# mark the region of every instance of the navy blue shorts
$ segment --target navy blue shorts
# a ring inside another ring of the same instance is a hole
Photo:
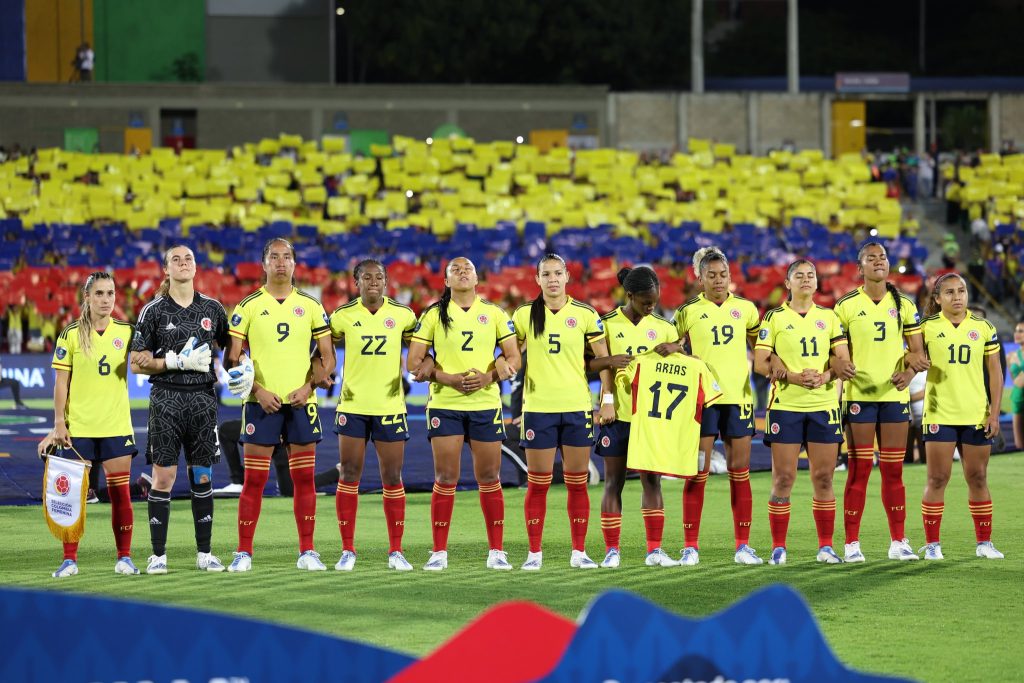
[[[993,440],[985,436],[984,429],[973,425],[952,425],[924,424],[922,428],[924,442],[953,442],[965,445],[980,446],[991,445]]]
[[[716,404],[704,408],[701,421],[701,437],[718,436],[730,438],[749,437],[754,434],[753,409],[751,404]]]
[[[366,441],[371,439],[375,442],[391,442],[404,441],[410,439],[406,413],[387,416],[373,416],[344,412],[336,412],[334,431],[338,435],[361,439]]]
[[[286,444],[301,444],[316,443],[322,441],[322,428],[316,403],[308,403],[301,409],[295,409],[289,404],[282,405],[276,413],[267,414],[257,402],[246,402],[243,408],[240,442],[257,445],[275,446],[282,442]]]
[[[489,442],[505,441],[506,435],[501,408],[487,410],[465,411],[428,408],[426,412],[428,428],[428,439],[445,436],[462,436],[470,441]]]
[[[603,457],[626,457],[627,455],[631,423],[617,420],[609,424],[599,426],[596,452]]]
[[[129,455],[135,457],[138,451],[133,434],[124,436],[104,437],[72,437],[72,445],[83,459],[96,462],[101,462]]]
[[[844,439],[839,409],[802,412],[772,409],[766,415],[764,443],[769,444],[775,443],[784,444],[826,443],[841,444]]]
[[[845,417],[847,423],[866,423],[873,424],[910,422],[911,416],[909,403],[903,402],[846,401],[845,406]]]
[[[594,436],[592,411],[552,413],[524,412],[522,417],[520,447],[530,449],[549,449],[561,446],[584,447],[591,448],[594,444]]]

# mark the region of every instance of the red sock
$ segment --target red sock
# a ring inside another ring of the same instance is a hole
[[[336,490],[335,504],[338,523],[343,546],[343,550],[355,552],[354,543],[354,536],[358,505],[359,481],[351,482],[339,480]]]
[[[314,550],[313,541],[316,517],[316,490],[314,477],[315,463],[315,450],[289,454],[289,468],[293,483],[293,510],[299,537],[299,553]]]
[[[769,502],[768,507],[769,524],[773,548],[786,546],[787,535],[790,516],[791,505],[789,502],[783,503],[775,503]]]
[[[447,550],[447,543],[455,499],[456,485],[448,486],[435,482],[431,499],[431,515],[433,546],[434,552]]]
[[[489,484],[482,484],[478,482],[480,503],[485,520],[489,549],[503,550],[504,501],[502,488],[500,480]]]
[[[621,526],[621,513],[609,513],[601,512],[601,526],[606,548],[606,553],[612,549],[619,549]]]
[[[664,525],[664,509],[641,508],[641,512],[644,522],[648,554],[656,549],[661,547]]]
[[[71,542],[63,543],[63,553],[64,551],[63,559],[77,561],[77,554],[79,542]]]
[[[528,472],[528,482],[524,505],[525,518],[530,552],[540,552],[542,548],[542,541],[546,509],[547,494],[552,480],[552,473],[542,473]]]
[[[933,503],[922,501],[921,507],[926,543],[938,543],[940,538],[940,531],[945,502]]]
[[[836,500],[834,499],[827,501],[812,499],[812,512],[814,519],[818,537],[819,547],[828,546],[832,546],[834,533],[836,510]]]
[[[133,527],[133,510],[129,485],[130,471],[121,473],[111,473],[107,475],[107,484],[111,505],[111,524],[115,540],[118,558],[130,556]]]
[[[847,480],[844,493],[844,522],[846,543],[852,543],[859,540],[859,531],[866,498],[866,492],[873,465],[874,448],[873,444],[854,445],[848,454],[848,463]]]
[[[589,472],[563,472],[565,484],[567,491],[567,510],[570,523],[572,550],[584,551],[589,522],[590,508],[589,494],[587,489],[589,477]]]
[[[682,506],[682,512],[684,536],[684,543],[686,547],[699,548],[699,534],[706,483],[708,476],[708,472],[702,472],[686,480],[684,487]]]
[[[905,538],[906,500],[905,487],[902,480],[903,465],[906,449],[882,449],[880,453],[880,462],[879,467],[882,480],[881,497],[887,517],[891,539],[896,541],[900,541]]]
[[[992,500],[986,501],[969,501],[969,509],[974,522],[976,537],[978,543],[991,541],[993,509]]]
[[[402,542],[404,530],[405,519],[406,499],[404,485],[400,484],[396,486],[383,486],[383,505],[389,540],[389,552],[402,552]]]
[[[271,462],[271,456],[257,456],[245,454],[244,459],[245,472],[242,492],[240,496],[238,508],[238,531],[239,535],[238,552],[245,552],[251,555],[253,551],[253,539],[260,514],[264,488],[269,477],[269,470]]]
[[[749,468],[729,470],[731,504],[733,515],[736,548],[749,543],[750,530],[752,519],[752,495],[749,476]]]

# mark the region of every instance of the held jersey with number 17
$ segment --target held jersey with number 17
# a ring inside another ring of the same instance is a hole
[[[639,356],[663,343],[672,343],[678,340],[678,334],[673,324],[667,320],[654,314],[643,317],[634,324],[624,314],[621,307],[617,308],[601,317],[604,324],[610,355],[625,355]],[[632,399],[629,387],[616,382],[614,395],[617,421],[629,422],[632,416],[631,405]]]

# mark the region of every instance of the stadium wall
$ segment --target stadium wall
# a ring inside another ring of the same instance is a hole
[[[123,152],[123,131],[131,120],[159,132],[162,110],[196,110],[198,147],[223,148],[285,133],[298,134],[308,139],[368,128],[425,139],[441,124],[456,124],[479,141],[527,137],[532,129],[565,129],[572,136],[586,136],[602,145],[642,150],[684,149],[690,137],[734,144],[739,152],[761,154],[790,142],[798,148],[819,148],[831,154],[831,105],[840,96],[830,93],[721,92],[701,94],[670,92],[611,93],[603,86],[372,86],[193,84],[130,85],[110,83],[85,85],[0,82],[0,144],[60,148],[65,127],[94,127],[100,130],[101,151]],[[1002,140],[1024,141],[1024,93],[916,93],[917,101],[975,99],[987,102],[992,151],[998,151]],[[915,138],[924,146],[923,116],[914,123],[922,129]],[[905,101],[911,96],[887,96]]]
[[[177,0],[173,3],[162,0],[135,0],[128,2],[117,0],[93,0],[93,26],[96,58],[95,77],[97,81],[138,83],[182,80],[182,69],[194,68],[195,80],[202,80],[205,69],[205,0]],[[194,61],[191,68],[181,60]]]

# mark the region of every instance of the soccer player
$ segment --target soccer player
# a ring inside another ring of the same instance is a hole
[[[433,552],[423,569],[440,572],[448,567],[447,542],[460,470],[462,445],[469,440],[490,550],[485,564],[489,569],[510,570],[511,566],[503,549],[504,502],[500,479],[501,446],[505,433],[498,382],[515,376],[521,361],[512,321],[500,307],[476,295],[478,279],[474,264],[465,257],[451,259],[446,268],[445,289],[440,300],[422,313],[413,333],[407,362],[417,381],[431,380],[427,412],[428,434],[432,447],[435,471],[435,481],[431,502]],[[429,347],[434,350],[433,362],[425,359]],[[502,354],[495,358],[495,347],[500,348]]]
[[[809,260],[799,258],[788,267],[785,283],[791,299],[764,315],[754,354],[755,371],[772,379],[772,391],[769,400],[764,441],[772,447],[772,488],[768,507],[773,549],[768,564],[786,564],[786,541],[790,512],[790,497],[802,444],[806,444],[814,495],[812,509],[819,542],[818,562],[834,564],[843,562],[832,548],[836,506],[832,482],[843,434],[834,371],[829,368],[830,349],[838,358],[849,359],[845,335],[834,311],[814,304],[813,296],[817,288],[816,268]]]
[[[83,458],[102,463],[112,506],[111,523],[117,551],[114,573],[128,575],[140,574],[130,558],[133,523],[133,512],[129,488],[131,460],[137,453],[129,405],[127,381],[128,353],[133,331],[129,323],[111,318],[116,296],[115,282],[109,273],[97,271],[90,275],[83,286],[80,317],[63,330],[56,342],[52,364],[56,372],[54,395],[54,428],[38,446],[39,453],[44,453],[53,446],[74,447]],[[77,557],[78,542],[64,544],[64,561],[51,576],[61,578],[78,574]]]
[[[218,403],[214,387],[217,381],[212,362],[212,349],[223,350],[228,346],[227,316],[221,303],[196,291],[194,285],[196,266],[193,251],[186,246],[174,246],[166,251],[163,258],[166,277],[156,297],[140,311],[132,343],[131,365],[133,372],[150,376],[151,385],[148,430],[148,458],[153,465],[152,486],[148,495],[148,513],[152,550],[146,574],[167,574],[166,544],[170,514],[171,491],[176,478],[180,450],[184,449],[190,488],[197,552],[196,567],[202,571],[222,572],[225,566],[211,551],[213,512],[212,465],[220,459],[217,429]]]
[[[402,380],[402,343],[410,339],[416,323],[414,311],[386,296],[387,277],[384,264],[368,258],[355,265],[354,276],[360,297],[334,310],[330,320],[334,340],[344,340],[346,350],[342,383],[336,414],[334,431],[338,434],[341,469],[335,502],[343,549],[335,570],[352,571],[356,561],[354,540],[360,478],[363,470],[367,442],[372,438],[376,450],[383,487],[383,504],[389,539],[388,568],[403,571],[413,570],[402,552],[406,500],[402,477],[405,442],[409,437]]]
[[[1018,344],[1018,349],[1009,357],[1009,370],[1013,385],[1011,392],[1011,404],[1014,444],[1017,449],[1024,448],[1024,319],[1015,325],[1014,332],[1014,342]]]
[[[524,406],[521,424],[521,443],[527,456],[528,480],[524,508],[530,551],[521,569],[531,571],[542,569],[542,545],[547,493],[551,483],[555,452],[561,448],[572,546],[569,565],[574,568],[596,568],[597,564],[586,554],[585,546],[590,510],[587,487],[590,456],[594,441],[592,397],[586,377],[584,353],[588,344],[595,357],[591,365],[602,362],[602,367],[625,367],[629,357],[608,358],[603,324],[595,309],[568,296],[566,290],[569,276],[564,259],[552,252],[538,262],[536,280],[542,291],[532,302],[521,306],[514,312],[513,321],[519,342],[530,352],[525,362]]]
[[[848,475],[844,494],[845,562],[865,562],[865,557],[860,547],[859,533],[868,482],[874,463],[874,445],[877,432],[879,444],[879,467],[882,479],[881,494],[890,532],[889,559],[918,560],[905,534],[906,498],[902,475],[911,415],[908,387],[916,372],[926,370],[929,362],[924,354],[918,312],[913,299],[901,293],[887,280],[890,268],[885,247],[874,241],[863,244],[858,255],[859,268],[865,284],[837,300],[834,310],[847,335],[850,361],[834,360],[838,378],[844,381],[843,396],[849,433]]]
[[[329,384],[335,361],[328,317],[319,300],[294,287],[295,252],[292,245],[284,238],[274,238],[265,244],[262,260],[267,283],[237,305],[229,322],[229,333],[232,337],[226,362],[231,371],[238,371],[243,343],[248,342],[254,373],[254,380],[249,394],[242,411],[245,475],[238,511],[239,544],[228,572],[251,571],[254,536],[274,448],[281,441],[289,447],[289,465],[294,487],[293,510],[299,537],[298,569],[318,571],[326,569],[313,545],[316,511],[316,492],[314,484],[315,446],[323,437],[314,387]],[[320,358],[310,359],[310,350],[315,345]]]
[[[699,533],[705,488],[715,441],[720,436],[724,442],[730,486],[735,542],[734,562],[754,566],[763,562],[749,544],[752,515],[752,496],[749,479],[751,442],[754,431],[753,405],[747,349],[755,346],[760,320],[759,312],[752,302],[731,293],[729,264],[725,254],[715,247],[705,247],[696,252],[693,259],[694,270],[704,291],[678,308],[674,318],[680,338],[688,336],[692,353],[710,366],[723,393],[722,400],[703,411],[699,445],[705,457],[703,469],[685,483],[683,497],[684,547],[680,561],[681,565],[696,565],[699,561]]]
[[[944,491],[951,475],[954,450],[959,447],[964,475],[968,488],[968,506],[974,522],[976,538],[976,556],[991,559],[1003,559],[1003,554],[994,547],[991,541],[993,506],[987,482],[987,469],[993,437],[998,434],[1002,388],[1002,381],[991,381],[986,392],[984,370],[986,365],[991,378],[1000,378],[999,343],[995,328],[986,320],[967,311],[968,289],[963,277],[954,272],[939,277],[935,283],[930,303],[930,315],[922,323],[925,348],[931,361],[927,377],[923,425],[927,457],[927,480],[922,501],[922,512],[926,544],[923,549],[925,560],[944,560],[940,542],[940,529],[944,508]]]
[[[672,323],[654,313],[660,297],[660,283],[654,270],[645,266],[621,269],[616,275],[626,294],[626,304],[602,316],[610,354],[632,358],[651,350],[662,356],[681,351],[676,330]],[[608,368],[601,370],[602,399],[600,411],[597,453],[604,458],[605,486],[601,507],[601,523],[607,552],[600,567],[615,568],[620,565],[621,495],[625,481],[632,414],[632,397],[629,388],[615,383],[612,371]],[[643,493],[641,503],[647,543],[646,565],[667,567],[679,565],[661,547],[664,524],[664,508],[660,475],[652,472],[640,472]]]

